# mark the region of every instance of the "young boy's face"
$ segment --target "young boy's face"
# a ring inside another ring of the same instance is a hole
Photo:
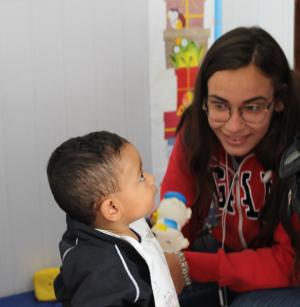
[[[155,200],[154,200],[157,189],[155,185],[155,180],[153,175],[143,172],[141,159],[137,150],[131,143],[125,145],[121,152],[120,163],[119,183],[120,187],[120,191],[117,196],[122,203],[124,208],[124,219],[128,224],[152,213],[155,208]]]

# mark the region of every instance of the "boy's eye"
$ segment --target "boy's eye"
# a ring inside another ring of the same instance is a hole
[[[140,178],[141,183],[143,181],[145,181],[145,178],[143,173],[141,173]]]

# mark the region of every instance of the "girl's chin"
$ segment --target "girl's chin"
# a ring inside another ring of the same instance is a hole
[[[251,150],[251,148],[238,146],[231,146],[225,145],[225,147],[223,143],[223,147],[228,154],[232,156],[239,157],[243,157],[247,155]]]
[[[222,142],[223,147],[228,154],[234,156],[238,157],[242,157],[246,155],[251,151],[253,147],[251,143],[250,145],[250,140],[248,136],[240,137],[227,137],[223,135]]]

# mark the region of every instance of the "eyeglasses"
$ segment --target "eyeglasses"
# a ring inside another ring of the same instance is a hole
[[[273,103],[273,101],[266,104],[258,103],[250,103],[237,108],[240,116],[244,122],[252,124],[258,124],[264,121],[268,112],[268,111]],[[223,123],[227,122],[230,118],[232,114],[232,108],[229,104],[224,102],[209,101],[203,105],[203,110],[205,110],[208,116],[211,120],[216,122]]]

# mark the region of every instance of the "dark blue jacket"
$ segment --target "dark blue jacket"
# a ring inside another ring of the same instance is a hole
[[[62,302],[64,306],[80,307],[131,306],[154,306],[154,300],[152,292],[149,269],[145,261],[133,247],[127,242],[121,239],[105,234],[74,220],[67,217],[67,229],[60,243],[60,252],[63,261],[60,272],[54,283],[55,292],[58,300]]]

